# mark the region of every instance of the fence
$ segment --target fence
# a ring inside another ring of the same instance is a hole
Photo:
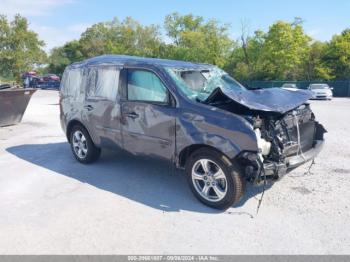
[[[297,87],[301,89],[307,89],[310,84],[317,83],[325,83],[334,88],[333,91],[333,95],[336,97],[350,97],[350,80],[348,81],[327,81],[323,82],[309,81],[247,81],[242,83],[247,87],[252,89],[257,88],[267,88],[280,87],[284,84],[287,83],[296,84]]]

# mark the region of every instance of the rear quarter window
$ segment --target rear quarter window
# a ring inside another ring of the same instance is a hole
[[[93,67],[88,69],[87,92],[87,98],[107,99],[107,100],[115,101],[118,93],[119,83],[120,70],[113,66],[102,66],[100,67]]]
[[[61,93],[64,97],[68,97],[77,98],[79,95],[81,90],[83,75],[82,70],[79,68],[75,69],[66,69],[63,75],[61,83]]]

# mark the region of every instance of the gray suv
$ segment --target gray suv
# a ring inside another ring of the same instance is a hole
[[[102,148],[122,149],[135,155],[146,155],[171,161],[176,167],[185,169],[190,187],[196,197],[205,204],[214,208],[225,209],[237,203],[243,196],[246,182],[258,184],[267,179],[276,179],[290,170],[314,158],[322,148],[325,130],[315,119],[307,100],[313,96],[308,90],[286,90],[277,88],[248,90],[216,66],[179,61],[112,55],[107,55],[93,58],[68,66],[64,73],[60,89],[60,119],[75,158],[80,162],[86,164],[98,159]]]

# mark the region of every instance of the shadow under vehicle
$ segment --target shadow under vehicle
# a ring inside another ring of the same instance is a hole
[[[307,102],[312,96],[311,92],[304,90],[290,90],[277,88],[253,90],[246,89],[222,70],[212,65],[178,61],[124,56],[108,55],[93,58],[68,66],[63,75],[60,90],[60,112],[61,126],[66,134],[75,158],[82,163],[90,163],[98,159],[102,148],[122,149],[134,155],[144,155],[167,160],[179,168],[185,169],[188,182],[193,193],[203,203],[214,208],[225,209],[239,202],[245,191],[246,181],[257,184],[267,179],[276,179],[296,167],[314,158],[320,151],[324,142],[323,134],[327,131],[316,120]]]

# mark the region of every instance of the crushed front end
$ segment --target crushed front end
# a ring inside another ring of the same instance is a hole
[[[208,98],[206,103],[241,116],[247,120],[250,124],[255,133],[258,152],[243,151],[237,158],[243,169],[248,180],[258,183],[266,178],[272,178],[276,179],[289,171],[315,158],[322,148],[324,141],[324,134],[326,131],[322,125],[317,122],[308,102],[312,95],[311,91],[303,90],[288,90],[279,88],[275,88],[252,90],[244,90],[237,92],[230,90],[217,88]]]
[[[256,135],[259,152],[243,152],[239,158],[244,168],[245,174],[250,181],[257,183],[266,178],[271,178],[276,179],[285,174],[289,171],[315,158],[321,150],[324,143],[324,134],[326,131],[322,125],[317,122],[309,104],[305,103],[296,108],[283,114],[255,114],[249,118]]]

